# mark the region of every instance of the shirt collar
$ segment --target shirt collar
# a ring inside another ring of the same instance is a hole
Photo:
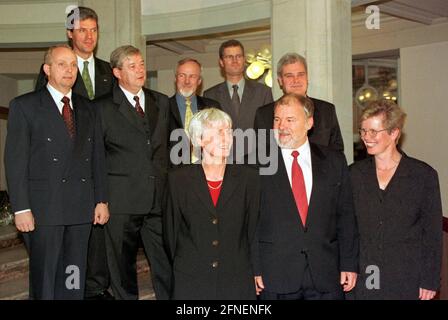
[[[120,89],[121,89],[132,106],[135,106],[135,102],[134,97],[137,96],[139,97],[140,104],[142,105],[144,98],[144,93],[142,89],[142,87],[137,94],[134,94],[125,89],[120,85],[119,84]]]
[[[300,156],[304,157],[305,159],[309,159],[311,158],[311,154],[309,141],[310,140],[306,139],[306,142],[299,147],[295,149],[290,149],[282,148],[281,150],[284,158],[288,156],[290,157],[293,151],[298,151]]]
[[[84,59],[77,55],[77,59],[78,65],[83,65],[84,61],[88,61],[89,63],[89,67],[94,61],[94,57],[93,52],[90,57],[88,59]]]
[[[238,85],[238,91],[243,90],[245,85],[245,80],[244,75],[241,79],[236,85]],[[234,84],[228,81],[226,81],[227,86],[229,91],[232,92],[233,92],[233,86]]]
[[[70,100],[70,104],[72,107],[72,90],[71,90],[66,94],[65,95],[63,94],[48,83],[47,84],[47,88],[50,94],[57,105],[60,105],[58,104],[62,103],[62,98],[65,96],[69,98]]]

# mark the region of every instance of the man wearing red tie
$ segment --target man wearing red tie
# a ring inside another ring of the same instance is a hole
[[[87,99],[71,91],[77,75],[76,55],[66,44],[49,48],[45,56],[44,71],[48,78],[48,84],[40,90],[17,97],[10,104],[5,154],[5,167],[12,208],[15,214],[15,225],[22,234],[30,257],[30,298],[50,300],[57,299],[83,299],[86,269],[88,242],[92,224],[105,224],[109,218],[106,195],[104,147],[101,135],[99,118]]]
[[[275,174],[262,176],[262,196],[260,218],[256,239],[253,246],[256,290],[263,300],[288,300],[303,299],[307,300],[334,299],[344,299],[344,292],[350,291],[356,283],[358,263],[358,240],[351,189],[346,161],[343,154],[325,147],[312,144],[308,141],[307,132],[313,127],[313,103],[309,98],[292,93],[283,96],[275,105],[273,128],[277,145],[280,149],[278,153],[278,169]]]

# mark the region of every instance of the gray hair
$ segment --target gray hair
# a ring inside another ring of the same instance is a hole
[[[306,60],[302,55],[295,53],[287,53],[281,57],[277,64],[277,74],[279,77],[282,76],[282,71],[284,66],[290,64],[299,63],[303,64],[306,73],[308,74],[307,64]]]
[[[129,45],[125,45],[117,48],[111,53],[110,58],[110,65],[112,69],[115,68],[121,69],[122,68],[124,59],[130,56],[136,55],[137,54],[141,54],[140,50],[137,48],[133,46]]]
[[[205,108],[194,115],[191,120],[188,128],[186,128],[192,144],[194,148],[199,148],[198,140],[199,142],[206,128],[210,126],[211,123],[224,123],[228,124],[231,129],[232,125],[232,120],[230,116],[222,110],[215,108]]]

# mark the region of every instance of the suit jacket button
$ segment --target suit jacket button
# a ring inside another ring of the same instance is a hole
[[[88,162],[89,162],[89,158],[86,158],[85,161]]]
[[[61,183],[66,183],[67,181],[65,178],[61,180],[63,182]]]
[[[86,182],[86,180],[87,179],[83,178],[82,177],[81,182]]]
[[[58,162],[58,158],[53,158],[53,162]]]
[[[48,138],[47,139],[48,142],[52,142],[52,140],[50,137]]]
[[[150,140],[147,140],[147,145],[150,145]]]
[[[215,218],[212,220],[212,224],[217,225],[218,224],[218,220],[219,219]]]
[[[215,261],[212,263],[212,267],[215,268],[217,268],[219,264],[217,263],[219,262]]]
[[[88,142],[91,142],[92,139],[90,138],[88,138]]]
[[[219,245],[219,241],[218,240],[214,240],[213,242],[212,240],[212,246],[217,247]]]

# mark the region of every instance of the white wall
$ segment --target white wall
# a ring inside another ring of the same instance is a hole
[[[437,43],[400,49],[401,65],[401,94],[402,100],[401,104],[408,116],[404,130],[405,134],[403,149],[409,155],[415,157],[428,163],[438,171],[441,188],[444,215],[448,218],[448,114],[448,42]]]

